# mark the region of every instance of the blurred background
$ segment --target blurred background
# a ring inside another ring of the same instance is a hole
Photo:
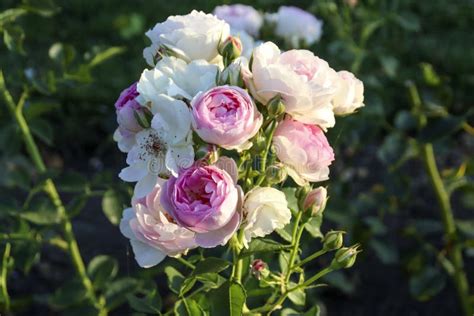
[[[325,214],[324,232],[333,229],[347,230],[348,241],[361,243],[363,251],[352,269],[331,274],[324,280],[329,286],[312,290],[308,301],[320,304],[323,315],[462,315],[455,288],[449,276],[450,269],[439,206],[421,157],[419,144],[433,143],[439,168],[450,194],[468,277],[474,283],[474,110],[474,1],[358,0],[326,0],[304,1],[255,0],[241,2],[265,12],[276,12],[281,5],[299,6],[324,21],[322,39],[308,48],[339,70],[348,69],[365,83],[365,106],[355,115],[340,119],[328,135],[337,159],[331,169],[331,179],[327,182],[330,198]],[[146,270],[137,267],[125,238],[121,235],[117,226],[124,206],[129,203],[130,188],[116,177],[125,162],[111,137],[116,127],[114,103],[121,91],[139,78],[146,65],[141,52],[149,44],[143,33],[170,15],[186,14],[195,9],[211,12],[216,5],[234,3],[230,1],[198,0],[163,1],[159,0],[35,1],[2,0],[0,4],[0,27],[4,41],[0,45],[0,65],[11,93],[17,100],[25,87],[30,93],[24,112],[51,174],[56,181],[72,218],[79,245],[86,262],[98,255],[110,255],[118,261],[118,275],[155,280],[166,306],[167,288],[161,266]],[[25,152],[20,132],[2,100],[0,111],[0,246],[2,250],[9,234],[23,236],[13,243],[8,279],[13,315],[75,315],[64,303],[69,292],[55,290],[73,274],[67,256],[56,250],[49,237],[54,235],[55,216],[43,194],[36,194],[35,186],[41,182]],[[413,102],[417,91],[428,123],[419,130]],[[118,295],[116,309],[110,315],[131,315],[131,309]],[[308,239],[303,250],[312,253],[314,242]],[[21,6],[26,12],[21,14],[5,10]],[[29,209],[18,217],[11,209]]]

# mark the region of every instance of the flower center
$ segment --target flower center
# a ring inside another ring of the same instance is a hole
[[[160,137],[156,131],[150,130],[144,137],[139,140],[140,147],[141,151],[139,155],[139,158],[144,161],[148,161],[151,158],[156,158],[164,155],[166,151],[166,144]]]

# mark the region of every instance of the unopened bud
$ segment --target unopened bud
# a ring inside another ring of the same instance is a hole
[[[243,87],[244,83],[241,72],[242,65],[242,61],[240,57],[228,65],[223,71],[219,73],[218,82],[219,85],[227,85]]]
[[[314,189],[307,194],[303,204],[303,209],[311,211],[312,215],[314,216],[321,212],[325,210],[327,199],[327,189],[321,186],[315,189]]]
[[[240,56],[242,52],[242,44],[239,38],[233,36],[229,36],[225,41],[220,44],[218,50],[219,54],[221,54],[224,60],[224,65],[229,65],[232,61]]]
[[[336,250],[342,247],[343,243],[343,236],[344,232],[340,231],[329,231],[325,236],[323,240],[323,246],[326,251],[329,251]]]
[[[271,117],[277,117],[284,113],[285,111],[285,106],[282,100],[281,96],[277,95],[268,102],[267,107],[268,112]]]
[[[355,262],[357,255],[360,251],[359,249],[359,245],[354,245],[356,246],[348,247],[350,248],[344,247],[342,248],[337,251],[333,260],[332,259],[331,267],[334,269],[349,268],[353,266]]]
[[[153,117],[153,115],[150,110],[146,107],[142,106],[134,111],[134,116],[138,124],[143,128],[149,128],[151,125],[151,121]]]
[[[260,135],[256,137],[254,141],[251,149],[254,153],[258,154],[265,150],[266,146],[266,138]]]
[[[267,277],[269,274],[268,266],[267,265],[264,261],[260,259],[257,259],[253,261],[250,267],[251,268],[251,272],[257,280],[261,280],[263,276],[263,278]]]
[[[273,166],[269,166],[266,170],[266,178],[268,183],[272,185],[273,184],[277,184],[283,182],[287,177],[287,172],[283,165],[271,165]]]

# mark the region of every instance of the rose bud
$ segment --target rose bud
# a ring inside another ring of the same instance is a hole
[[[142,106],[134,111],[134,115],[135,119],[139,125],[143,128],[150,128],[152,119],[153,119],[153,115],[150,110],[146,107]]]
[[[336,253],[334,258],[331,263],[331,267],[334,269],[349,268],[353,266],[355,262],[357,255],[361,250],[359,250],[359,245],[354,245],[356,246],[348,247],[350,248],[344,247],[339,249]]]
[[[218,84],[221,85],[228,85],[242,87],[244,86],[242,75],[242,68],[244,63],[248,63],[244,57],[239,57],[227,66],[223,71],[219,73]]]
[[[269,184],[272,185],[280,183],[286,180],[287,176],[287,173],[285,168],[281,165],[271,165],[273,166],[269,166],[266,170],[266,179]]]
[[[304,210],[310,210],[313,216],[314,216],[323,211],[324,211],[326,205],[327,199],[327,192],[326,188],[322,187],[317,187],[319,188],[314,189],[307,194],[303,204]]]
[[[338,249],[342,247],[343,243],[343,236],[344,232],[340,231],[329,231],[325,236],[323,240],[323,248],[327,251],[337,250]]]
[[[254,275],[257,280],[259,280],[263,277],[267,277],[269,274],[268,266],[267,265],[264,261],[260,259],[255,259],[250,266],[252,275]]]
[[[241,55],[243,49],[241,41],[238,37],[230,36],[226,39],[226,40],[219,45],[219,52],[222,56],[224,60],[224,65],[229,65],[230,63]]]
[[[119,149],[124,152],[128,152],[134,144],[136,132],[137,133],[144,129],[137,121],[135,115],[135,111],[139,110],[142,107],[137,100],[139,94],[137,90],[137,83],[133,83],[131,86],[122,91],[115,104],[118,127],[114,135],[114,140],[117,141]]]
[[[270,116],[271,117],[277,117],[284,113],[285,111],[285,107],[284,103],[283,103],[280,95],[277,95],[268,102],[267,107],[268,113]]]

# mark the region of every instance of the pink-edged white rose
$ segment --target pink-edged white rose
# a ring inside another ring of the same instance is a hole
[[[276,25],[275,34],[285,39],[293,47],[297,49],[300,45],[301,40],[308,46],[318,41],[322,34],[322,30],[323,22],[315,17],[315,16],[299,8],[291,6],[281,6],[277,13],[269,15],[268,19]]]
[[[234,179],[228,172],[213,165],[200,166],[196,164],[184,170],[176,177],[171,177],[163,187],[163,194],[161,198],[161,203],[179,225],[195,232],[195,241],[197,245],[206,248],[211,248],[220,245],[225,245],[239,227],[241,218],[238,207],[241,192]]]
[[[194,232],[187,229],[176,224],[169,215],[162,207],[160,203],[160,194],[161,190],[160,185],[157,185],[152,192],[142,199],[132,201],[132,208],[125,209],[120,224],[120,229],[123,235],[129,239],[137,262],[140,266],[146,268],[151,267],[159,263],[167,256],[175,257],[185,253],[190,249],[197,247],[194,241]]]
[[[338,74],[339,80],[339,85],[333,100],[333,110],[336,115],[344,115],[352,113],[359,108],[363,106],[364,98],[364,87],[363,82],[354,76],[351,72],[345,71],[340,71],[336,74]]]
[[[243,240],[244,246],[248,248],[249,243],[252,238],[265,236],[271,233],[276,229],[280,229],[290,222],[291,216],[291,212],[288,207],[288,204],[284,193],[274,188],[268,187],[257,187],[249,191],[245,196],[243,206],[243,213],[245,218],[242,227],[244,234],[244,238]]]
[[[244,31],[253,36],[257,36],[261,27],[263,23],[263,17],[257,10],[250,6],[241,4],[235,4],[233,5],[226,5],[218,6],[214,9],[214,13],[218,18],[223,20],[227,22],[233,29],[237,30]]]
[[[318,126],[305,124],[286,117],[278,126],[274,134],[273,141],[278,159],[285,164],[289,175],[300,185],[304,185],[308,182],[317,182],[329,179],[329,166],[334,159],[334,153],[324,133]]]
[[[251,145],[249,139],[256,135],[262,124],[263,120],[262,116],[258,111],[252,99],[245,90],[235,86],[218,86],[196,96],[191,102],[192,110],[192,125],[197,134],[205,141],[209,143],[215,144],[227,149],[235,149],[239,150],[248,149]]]
[[[166,21],[156,24],[154,28],[144,34],[152,41],[152,45],[144,50],[144,57],[150,65],[154,65],[155,56],[160,48],[164,47],[169,50],[173,51],[174,54],[187,61],[202,59],[212,63],[218,56],[218,44],[229,37],[230,29],[228,24],[211,14],[205,14],[204,12],[194,10],[186,15],[170,16]]]
[[[133,83],[131,86],[123,90],[120,95],[115,104],[118,127],[114,134],[114,140],[117,141],[119,149],[123,152],[129,152],[135,141],[135,134],[143,129],[138,123],[135,117],[135,111],[140,111],[141,106],[137,99],[139,96],[137,89],[137,83]]]
[[[329,66],[327,62],[315,56],[312,52],[305,50],[292,50],[281,53],[278,47],[273,42],[267,42],[254,49],[253,60],[251,67],[251,76],[244,79],[254,97],[265,105],[274,97],[278,95],[282,97],[287,112],[296,120],[309,124],[316,124],[325,129],[334,126],[335,120],[331,102],[337,87],[338,80],[336,72]]]

